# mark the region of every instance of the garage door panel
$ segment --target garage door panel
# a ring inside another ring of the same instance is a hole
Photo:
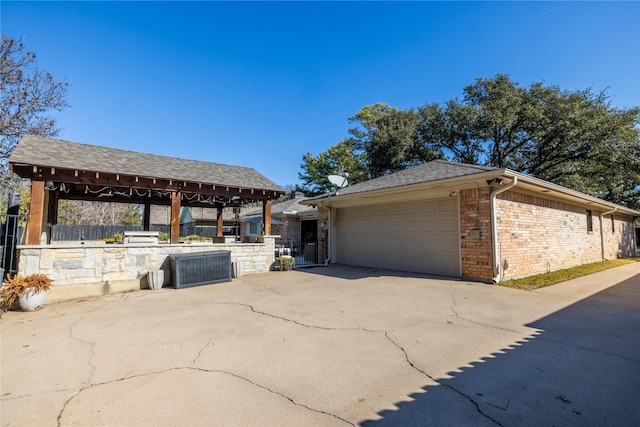
[[[424,201],[420,203],[420,211],[423,212],[433,212],[438,211],[438,205],[428,201]]]
[[[439,243],[439,250],[444,252],[455,253],[457,257],[457,255],[459,250],[459,245],[457,241],[448,240],[444,237]]]
[[[419,206],[418,202],[414,202],[416,203],[407,203],[403,205],[403,213],[407,214],[410,213],[414,213],[419,212]]]
[[[438,229],[438,222],[436,221],[432,221],[426,220],[421,222],[419,227],[417,231],[421,232],[422,233],[429,233],[436,232]]]
[[[438,210],[442,212],[456,212],[457,210],[457,200],[453,198],[448,198],[450,199],[443,199],[438,202]]]
[[[441,219],[439,222],[439,227],[438,227],[440,231],[449,232],[454,231],[452,232],[457,232],[458,228],[458,222],[457,217],[455,218],[449,218]]]
[[[415,202],[379,206],[339,209],[337,213],[337,261],[342,264],[458,276],[460,275],[460,263],[457,201],[449,199]]]

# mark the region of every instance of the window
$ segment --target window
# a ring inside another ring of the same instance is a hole
[[[612,234],[615,234],[615,220],[613,215],[611,215],[611,222]]]
[[[588,210],[586,211],[587,227],[587,231],[589,232],[593,232],[593,225],[592,210]]]
[[[260,234],[258,229],[259,229],[260,224],[258,223],[248,223],[248,233],[246,234],[252,235],[256,235]]]

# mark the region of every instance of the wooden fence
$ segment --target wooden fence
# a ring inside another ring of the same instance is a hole
[[[52,226],[51,241],[79,241],[86,240],[88,241],[105,239],[111,237],[116,233],[122,233],[125,231],[144,231],[142,226],[110,225],[78,225],[59,224]],[[215,237],[217,231],[215,226],[194,226],[182,225],[180,228],[180,237],[193,235],[197,235],[201,237]],[[164,225],[156,226],[152,225],[149,230],[167,233],[170,233],[170,225]]]

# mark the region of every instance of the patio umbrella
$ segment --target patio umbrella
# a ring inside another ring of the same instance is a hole
[[[180,223],[181,225],[194,223],[195,221],[192,216],[191,213],[190,209],[184,207],[182,210],[180,217]]]

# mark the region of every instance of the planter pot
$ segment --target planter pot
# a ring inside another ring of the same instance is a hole
[[[20,308],[24,311],[35,311],[39,309],[44,305],[46,297],[46,290],[41,290],[37,292],[33,293],[28,290],[19,297],[19,304]]]
[[[148,283],[150,289],[154,290],[161,289],[164,283],[164,270],[158,270],[154,271],[149,271],[147,275],[147,279]]]
[[[242,275],[244,262],[242,261],[235,261],[237,262],[232,262],[232,277],[235,278],[240,278]]]

